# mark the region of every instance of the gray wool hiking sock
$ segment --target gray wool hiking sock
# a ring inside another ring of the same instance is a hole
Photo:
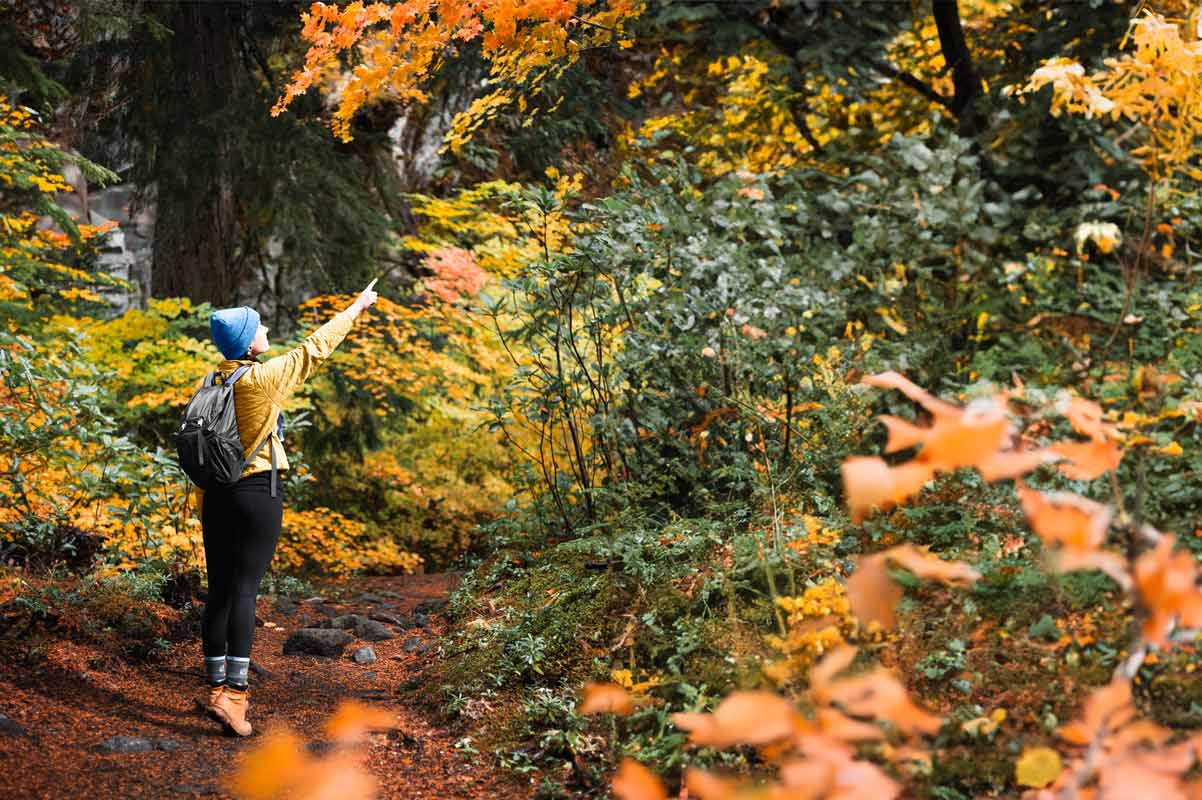
[[[250,661],[250,657],[240,657],[226,656],[227,683],[240,687],[246,687],[248,680],[248,673]]]
[[[205,670],[207,679],[210,685],[215,686],[225,682],[227,677],[226,660],[225,656],[205,657]]]

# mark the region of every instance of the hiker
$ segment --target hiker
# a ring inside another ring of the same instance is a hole
[[[227,733],[248,737],[253,728],[246,718],[248,706],[248,671],[255,624],[256,595],[261,581],[273,557],[281,529],[283,507],[276,472],[289,468],[280,437],[279,415],[288,396],[310,378],[350,331],[354,318],[377,301],[374,279],[347,309],[339,313],[288,353],[261,363],[257,357],[268,349],[267,330],[256,311],[248,307],[217,310],[209,317],[213,341],[225,359],[216,368],[227,380],[240,366],[248,366],[233,385],[235,413],[246,465],[235,483],[204,491],[200,506],[209,591],[202,618],[202,640],[207,682],[199,702],[210,717],[222,723]]]

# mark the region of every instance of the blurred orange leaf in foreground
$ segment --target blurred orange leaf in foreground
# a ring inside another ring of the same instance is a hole
[[[860,559],[854,572],[847,581],[846,591],[853,613],[866,625],[875,621],[885,628],[891,628],[895,623],[894,610],[902,595],[902,590],[888,574],[888,562],[893,561],[918,577],[955,585],[972,583],[980,578],[980,573],[965,562],[943,560],[907,543]]]
[[[230,780],[230,788],[235,795],[246,800],[272,800],[286,797],[290,800],[374,800],[378,788],[376,779],[366,771],[352,745],[360,744],[369,730],[395,727],[395,716],[390,712],[352,701],[341,704],[324,726],[335,747],[325,756],[313,756],[298,735],[285,727],[270,731],[241,760],[237,770]]]
[[[667,800],[667,793],[661,781],[656,775],[633,759],[627,758],[621,763],[612,783],[612,788],[615,796],[620,800]]]
[[[582,715],[602,713],[611,713],[623,715],[631,713],[634,707],[631,697],[622,687],[612,683],[589,683],[584,687],[581,701],[577,709],[577,713]]]
[[[382,709],[373,708],[357,701],[346,701],[341,704],[334,714],[326,721],[325,728],[331,740],[343,744],[351,744],[359,742],[372,730],[386,730],[396,727],[396,717],[392,712]]]
[[[1149,612],[1143,627],[1143,638],[1161,647],[1169,646],[1168,634],[1173,624],[1186,628],[1202,627],[1202,594],[1197,587],[1198,565],[1193,555],[1186,551],[1174,551],[1175,537],[1166,534],[1159,540],[1156,547],[1140,556],[1135,565],[1135,581],[1141,597]]]
[[[735,692],[728,696],[710,713],[675,713],[671,718],[674,724],[690,732],[689,742],[696,745],[724,748],[739,744],[761,745],[789,738],[804,724],[804,720],[790,702],[775,693],[760,690]]]

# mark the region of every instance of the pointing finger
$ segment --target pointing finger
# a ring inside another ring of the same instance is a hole
[[[364,291],[368,292],[372,291],[378,280],[378,278],[374,278]]]

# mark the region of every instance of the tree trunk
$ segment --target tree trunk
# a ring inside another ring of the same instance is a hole
[[[984,98],[983,84],[967,45],[959,13],[957,0],[932,0],[932,9],[938,32],[941,51],[948,68],[952,71],[954,94],[950,108],[959,121],[960,132],[966,135],[972,135],[984,129],[987,120],[978,101]]]
[[[245,87],[246,73],[240,61],[239,30],[242,4],[182,2],[176,5],[167,25],[174,32],[168,42],[171,86],[155,96],[174,107],[154,110],[161,126],[181,128],[159,130],[153,159],[158,191],[151,292],[156,296],[183,296],[224,306],[233,303],[237,288],[238,228],[233,169],[238,127],[222,113]]]

